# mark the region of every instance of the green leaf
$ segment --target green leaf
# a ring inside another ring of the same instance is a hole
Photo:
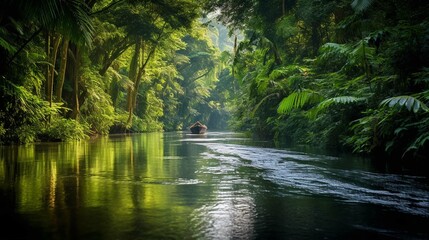
[[[412,108],[414,104],[414,98],[409,98],[406,102],[406,106],[409,111],[412,111]]]
[[[415,102],[413,109],[413,112],[416,113],[417,113],[420,108],[420,102]]]
[[[386,152],[390,152],[389,151],[394,145],[394,141],[389,141],[386,143],[385,150]]]
[[[394,106],[398,103],[399,99],[393,99],[389,102],[388,106],[389,104],[389,107],[393,107]]]
[[[421,110],[427,112],[429,111],[429,108],[422,102],[416,98],[412,96],[409,96],[405,95],[403,96],[399,96],[388,98],[384,100],[380,103],[380,106],[384,106],[393,107],[397,106],[400,107],[406,107],[408,111],[412,111],[416,113]]]
[[[294,109],[298,109],[303,107],[306,105],[318,102],[320,102],[322,98],[322,96],[318,93],[308,89],[304,89],[292,93],[281,101],[277,110],[278,114],[287,114]]]
[[[333,104],[347,104],[359,102],[365,100],[365,98],[361,98],[350,96],[340,96],[338,97],[330,98],[323,101],[316,107],[316,114],[321,111],[325,110],[326,109]]]
[[[0,48],[2,48],[6,50],[7,52],[12,53],[16,52],[16,48],[7,41],[1,37],[0,38]]]
[[[407,128],[400,127],[396,129],[395,129],[394,133],[395,135],[399,135],[399,133],[405,130],[407,130]]]

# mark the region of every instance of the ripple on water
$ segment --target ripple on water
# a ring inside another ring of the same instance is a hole
[[[176,178],[162,178],[156,177],[158,178],[146,177],[138,177],[130,178],[126,176],[122,177],[118,176],[114,179],[110,179],[110,175],[105,176],[103,175],[92,174],[87,176],[93,179],[98,179],[101,181],[105,182],[109,182],[113,184],[119,184],[130,185],[128,184],[139,185],[151,184],[160,185],[194,185],[206,183],[203,181],[198,179]]]
[[[230,144],[221,144],[209,142],[199,142],[211,151],[203,155],[208,158],[218,159],[221,164],[211,169],[206,170],[222,173],[235,171],[239,166],[247,166],[264,170],[262,177],[280,186],[294,189],[294,194],[315,195],[322,195],[334,197],[350,202],[367,203],[381,205],[397,209],[404,212],[418,215],[429,216],[429,187],[418,182],[423,177],[402,175],[367,172],[360,170],[349,170],[329,168],[319,163],[333,160],[337,158],[315,155],[309,155],[297,152],[268,148],[260,148]]]
[[[218,189],[219,193],[215,195],[215,199],[194,210],[191,217],[191,224],[195,233],[196,234],[192,237],[206,239],[233,239],[237,238],[244,239],[252,239],[254,232],[254,222],[256,213],[254,200],[245,190],[239,191],[228,191],[228,189]],[[230,183],[226,183],[223,185],[231,185]]]

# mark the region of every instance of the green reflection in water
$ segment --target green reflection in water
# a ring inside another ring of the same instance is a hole
[[[163,133],[152,133],[138,135],[105,137],[86,142],[36,144],[27,146],[2,147],[0,170],[1,189],[14,196],[12,203],[16,211],[29,221],[31,226],[54,238],[71,238],[77,235],[92,238],[125,239],[140,236],[190,236],[189,217],[196,201],[190,203],[188,193],[193,192],[192,198],[198,198],[190,187],[195,180],[185,173],[193,173],[192,168],[185,171],[180,167],[190,167],[179,164],[180,160],[188,160],[176,155],[180,150],[181,144],[167,146],[170,156],[164,157]]]
[[[253,142],[225,133],[211,133],[202,137],[180,133],[154,133],[130,135],[114,135],[87,141],[68,143],[43,143],[26,146],[0,146],[0,218],[8,220],[0,224],[0,239],[204,239],[285,239],[348,239],[352,238],[371,239],[386,239],[385,233],[409,239],[420,239],[427,234],[428,219],[427,196],[427,178],[375,172],[367,162],[305,154],[264,147],[265,143]]]

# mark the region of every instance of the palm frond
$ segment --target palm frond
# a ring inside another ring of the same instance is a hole
[[[343,105],[360,102],[365,100],[367,98],[361,98],[350,96],[340,96],[338,97],[330,98],[325,100],[321,102],[315,107],[309,110],[310,111],[306,114],[309,118],[314,119],[320,112],[325,110],[334,104],[343,104]]]
[[[62,1],[61,10],[62,15],[60,17],[60,21],[57,21],[55,25],[60,33],[61,33],[69,39],[77,43],[84,43],[88,45],[91,45],[94,32],[94,27],[92,21],[89,14],[89,10],[86,4],[81,1],[77,0],[68,0],[66,1]]]
[[[397,107],[406,107],[407,110],[416,113],[421,110],[429,113],[429,109],[426,105],[426,104],[414,97],[406,95],[402,95],[404,96],[399,96],[388,98],[384,100],[380,103],[380,106]]]
[[[414,77],[416,77],[416,83],[420,83],[427,84],[429,83],[429,68],[427,67],[423,67],[421,71],[418,72],[413,74]]]
[[[356,65],[363,64],[363,61],[373,60],[375,52],[375,48],[368,45],[367,40],[363,39],[358,42],[354,45],[353,46],[353,50],[350,52],[349,56],[351,59],[351,63]]]
[[[429,132],[426,132],[421,135],[409,146],[403,154],[402,156],[406,155],[409,152],[415,151],[420,149],[424,147],[427,142],[429,142]]]
[[[317,107],[320,111],[321,110],[328,108],[330,105],[335,104],[347,104],[354,103],[365,100],[365,98],[361,98],[350,96],[341,96],[337,97],[331,98],[325,100],[318,105]]]
[[[6,49],[5,50],[9,53],[13,53],[17,51],[16,47],[11,44],[6,40],[4,38],[0,37],[0,48]]]
[[[278,107],[277,112],[280,114],[287,114],[294,109],[298,109],[303,107],[309,104],[320,102],[323,98],[320,94],[312,90],[307,89],[303,89],[303,90],[296,91],[292,93],[281,101]]]
[[[346,54],[350,51],[350,47],[349,46],[345,44],[342,44],[329,42],[321,46],[321,49],[320,47],[321,54],[331,53],[333,52],[342,54]]]
[[[110,67],[107,71],[108,71],[112,78],[112,79],[116,81],[118,86],[121,86],[123,89],[134,88],[134,84],[129,78],[127,75],[121,73]]]
[[[270,81],[270,79],[266,77],[262,77],[258,78],[257,76],[256,82],[257,86],[257,90],[259,94],[263,94],[268,88]]]
[[[289,66],[280,67],[276,69],[275,69],[269,74],[269,78],[273,80],[278,80],[284,78],[285,78],[294,74],[301,74],[306,73],[310,71],[309,69],[303,66],[297,65],[287,65]]]
[[[323,65],[327,65],[327,66],[331,67],[335,66],[336,68],[340,68],[344,66],[347,62],[348,57],[351,51],[352,51],[352,47],[348,44],[328,43],[326,43],[320,47],[319,51],[319,55],[316,59],[316,63]]]

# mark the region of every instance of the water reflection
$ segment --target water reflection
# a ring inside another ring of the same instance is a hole
[[[255,214],[256,213],[253,198],[246,196],[249,192],[243,191],[241,196],[229,196],[229,194],[224,194],[223,192],[219,192],[217,198],[213,204],[206,204],[192,212],[192,226],[194,226],[194,237],[198,237],[204,239],[252,239],[254,234]]]
[[[211,182],[216,182],[216,188],[214,189],[212,199],[199,208],[195,209],[192,214],[192,225],[195,226],[196,237],[201,237],[205,239],[251,239],[254,237],[255,221],[257,211],[253,194],[249,189],[250,184],[250,180],[246,174],[240,174],[238,158],[221,158],[219,162],[213,159],[220,159],[206,152],[202,154],[204,163],[197,171],[199,178],[207,179],[211,178]]]
[[[392,207],[408,213],[429,217],[429,187],[418,180],[424,181],[425,177],[390,174],[386,174],[374,173],[356,170],[338,169],[329,167],[329,163],[336,159],[331,157],[312,155],[308,155],[296,152],[269,148],[261,148],[237,145],[233,144],[213,143],[200,143],[212,150],[211,157],[224,161],[233,161],[237,164],[247,165],[256,168],[264,170],[263,177],[281,186],[288,194],[292,193],[296,195],[322,195],[339,198],[349,202],[358,202],[376,204]],[[237,158],[244,161],[237,161]]]
[[[269,148],[258,147],[259,143],[234,133],[211,133],[201,136],[179,133],[155,133],[128,135],[114,135],[88,141],[68,143],[43,143],[25,146],[0,146],[0,218],[10,220],[0,226],[0,239],[246,239],[310,239],[319,238],[344,239],[353,235],[379,237],[386,233],[419,238],[428,234],[424,224],[429,223],[428,187],[421,177],[372,172],[365,168],[343,167],[341,159]]]

